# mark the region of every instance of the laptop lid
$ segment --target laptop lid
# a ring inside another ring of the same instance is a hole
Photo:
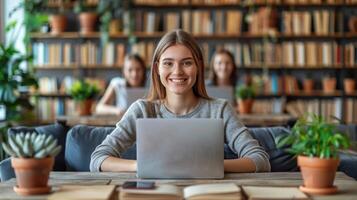
[[[147,119],[139,119],[136,121],[137,137],[137,176],[140,178],[172,178],[177,179],[186,178],[224,178],[224,168],[223,164],[224,158],[224,128],[222,119],[205,119],[201,118],[179,119]]]
[[[208,96],[215,98],[219,98],[226,99],[233,107],[234,103],[234,92],[233,87],[228,86],[220,87],[210,86],[206,86],[206,90],[208,94]]]
[[[140,99],[144,98],[146,96],[147,92],[147,88],[127,88],[126,91],[127,97],[126,95],[128,107],[137,100]]]

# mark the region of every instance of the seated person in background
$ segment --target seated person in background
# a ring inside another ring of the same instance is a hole
[[[206,82],[207,87],[208,86],[231,86],[234,88],[236,84],[237,80],[236,67],[234,57],[230,51],[223,49],[219,49],[221,50],[216,51],[213,56],[211,60],[210,67],[209,78]]]
[[[151,73],[151,82],[149,92],[147,99],[141,99],[132,104],[122,118],[116,125],[116,127],[95,150],[91,156],[90,171],[137,171],[137,161],[122,159],[120,155],[136,142],[136,120],[140,118],[213,118],[223,119],[224,125],[225,142],[233,152],[237,153],[238,159],[224,160],[224,168],[225,172],[257,172],[270,171],[269,156],[259,144],[257,140],[253,139],[248,130],[238,119],[233,107],[226,100],[210,98],[207,94],[204,81],[204,62],[202,53],[198,44],[189,33],[179,30],[175,30],[164,35],[159,42],[153,55]]]
[[[96,114],[111,114],[120,115],[125,112],[128,106],[129,106],[127,100],[124,95],[126,88],[133,87],[144,87],[146,82],[146,68],[144,60],[140,56],[136,54],[130,54],[125,57],[123,69],[123,74],[124,78],[117,77],[112,79],[110,83],[103,96],[98,103],[96,109]]]

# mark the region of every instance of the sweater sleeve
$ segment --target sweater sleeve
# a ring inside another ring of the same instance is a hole
[[[267,172],[271,170],[269,159],[269,156],[262,146],[260,146],[257,140],[252,137],[248,130],[238,119],[236,113],[231,105],[227,103],[223,109],[223,117],[225,125],[225,134],[227,141],[228,145],[233,152],[237,154],[240,159],[246,157],[251,159],[255,164],[256,168],[256,172]]]
[[[121,154],[127,150],[136,140],[136,119],[141,118],[146,114],[143,111],[144,103],[137,101],[131,105],[122,118],[116,125],[116,127],[111,134],[109,134],[99,146],[98,145],[91,155],[90,167],[90,171],[94,171],[95,172],[100,171],[100,168],[103,161],[110,156],[117,157],[121,157]]]

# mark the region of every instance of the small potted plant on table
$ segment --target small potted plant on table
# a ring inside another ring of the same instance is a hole
[[[81,81],[76,81],[72,86],[70,90],[70,94],[72,97],[77,103],[78,108],[80,116],[91,115],[91,111],[93,103],[95,96],[99,93],[99,89],[93,84],[91,84],[83,80],[79,80]]]
[[[255,95],[255,91],[253,87],[249,85],[242,85],[237,88],[236,93],[238,108],[238,112],[242,114],[248,114],[252,112],[252,109],[254,101]]]
[[[61,146],[57,145],[57,140],[52,137],[51,135],[39,134],[35,132],[29,132],[25,134],[23,133],[9,135],[7,142],[2,142],[2,145],[5,151],[11,156],[11,164],[15,171],[17,183],[17,186],[14,186],[14,191],[21,195],[29,195],[49,193],[51,189],[48,185],[49,174],[53,167],[54,162],[54,158],[61,150]]]
[[[338,151],[340,149],[344,149],[349,147],[349,139],[344,135],[335,131],[335,125],[329,123],[321,116],[310,114],[298,120],[292,130],[292,134],[282,136],[277,138],[276,142],[278,147],[279,148],[286,145],[292,145],[288,149],[289,152],[298,156],[297,160],[303,177],[304,185],[299,187],[301,190],[308,193],[321,194],[327,194],[334,193],[338,190],[333,184],[337,168],[339,164]]]

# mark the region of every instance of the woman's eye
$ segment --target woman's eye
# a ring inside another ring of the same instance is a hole
[[[191,61],[185,61],[184,64],[184,66],[192,66],[193,64],[193,62]]]
[[[171,62],[163,62],[163,66],[168,67],[170,67],[174,64]]]

